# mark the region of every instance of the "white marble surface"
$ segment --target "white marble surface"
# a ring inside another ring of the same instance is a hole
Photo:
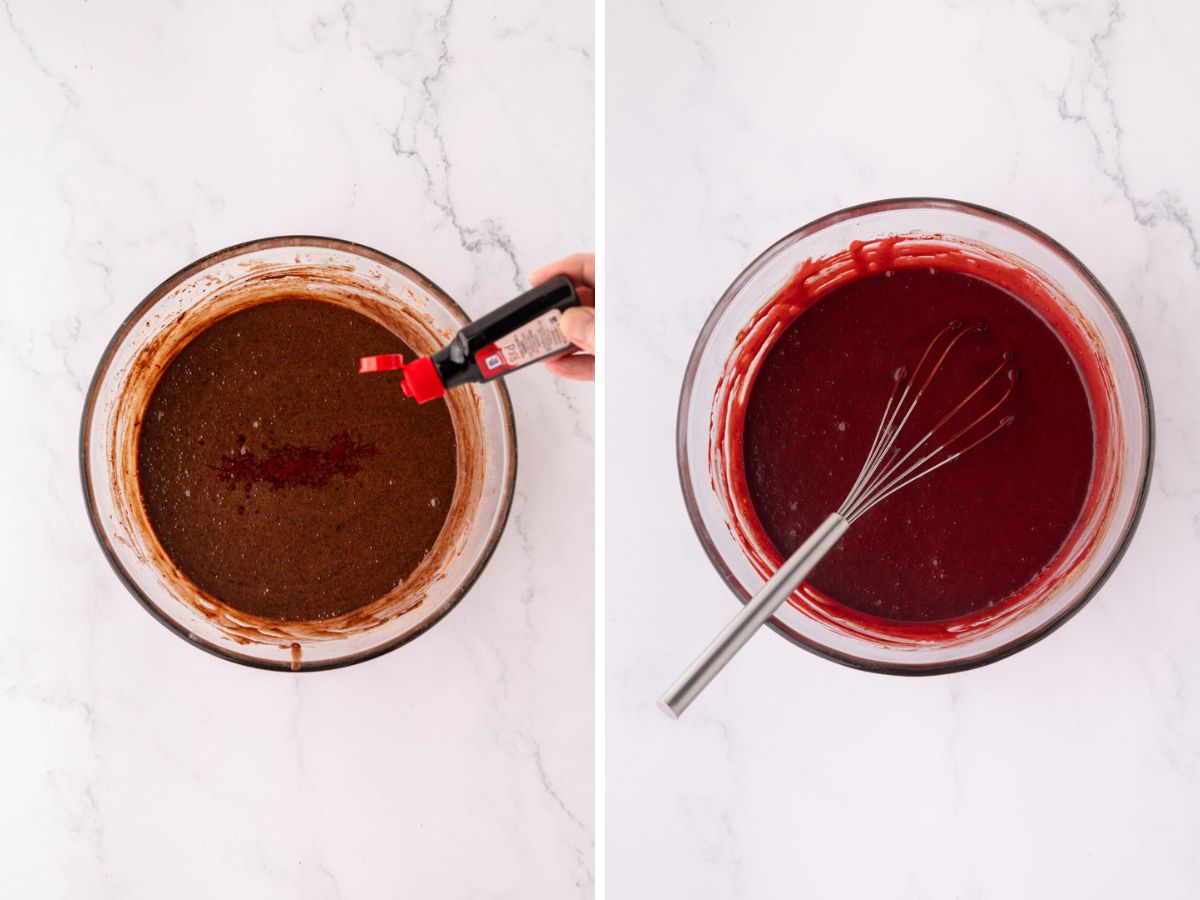
[[[1186,1],[917,0],[907,3],[740,3],[608,0],[607,243],[608,334],[607,457],[607,878],[611,897],[768,898],[1185,898],[1200,892],[1200,231],[1200,6]],[[872,198],[921,194],[957,197],[1004,209],[1045,229],[1075,251],[1112,291],[1131,322],[1150,369],[1159,426],[1156,470],[1141,530],[1115,576],[1083,612],[1047,640],[995,666],[949,677],[903,680],[855,672],[804,653],[774,634],[761,633],[680,723],[666,720],[652,700],[736,608],[692,533],[677,487],[672,430],[678,389],[694,337],[721,291],[755,255],[784,233],[825,212]]]
[[[107,339],[129,310],[159,281],[203,253],[243,240],[285,233],[331,234],[376,246],[417,266],[476,314],[513,295],[534,266],[593,243],[593,10],[590,3],[378,2],[177,3],[4,0],[0,5],[0,444],[3,623],[0,627],[0,894],[24,898],[494,898],[589,898],[593,882],[592,390],[528,371],[510,379],[520,438],[520,470],[513,518],[492,562],[465,602],[431,632],[398,652],[350,669],[297,677],[230,666],[187,645],[147,616],[114,578],[89,531],[79,485],[75,444],[84,389]]]

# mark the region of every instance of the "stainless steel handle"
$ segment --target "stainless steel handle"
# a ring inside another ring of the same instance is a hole
[[[778,570],[659,699],[659,705],[670,715],[677,718],[747,642],[762,624],[768,620],[849,528],[849,522],[838,513],[829,516],[781,566]]]

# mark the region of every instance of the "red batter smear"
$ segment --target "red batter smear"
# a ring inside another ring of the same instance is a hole
[[[758,314],[731,360],[715,414],[715,465],[727,464],[728,501],[742,512],[735,528],[761,571],[773,569],[832,511],[837,511],[865,460],[899,366],[913,366],[933,337],[952,320],[986,323],[987,329],[967,335],[948,359],[903,437],[905,449],[994,369],[1007,351],[1020,380],[1003,404],[1013,422],[952,463],[892,495],[861,518],[810,576],[809,586],[844,613],[875,621],[919,624],[958,620],[992,609],[1034,583],[1062,553],[1088,501],[1097,444],[1086,369],[1063,341],[1069,331],[1038,313],[1051,310],[1027,273],[942,244],[895,253],[892,240],[857,246],[832,264],[828,260],[808,265]]]

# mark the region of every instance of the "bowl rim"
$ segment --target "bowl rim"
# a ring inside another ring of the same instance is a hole
[[[148,598],[119,560],[100,522],[91,483],[90,432],[96,408],[97,389],[116,351],[145,312],[177,285],[214,264],[248,252],[285,247],[331,249],[355,254],[400,272],[445,305],[464,326],[472,319],[446,291],[413,267],[384,252],[358,242],[318,235],[282,235],[240,242],[212,252],[181,268],[149,291],[119,325],[104,350],[89,382],[81,416],[78,448],[80,472],[85,503],[91,528],[112,570],[137,601],[152,617],[187,643],[221,659],[256,669],[297,673],[337,669],[379,657],[423,635],[455,608],[473,587],[493,555],[508,522],[514,496],[518,462],[517,437],[510,393],[501,379],[493,382],[499,397],[505,436],[512,449],[507,477],[501,489],[501,509],[498,521],[475,565],[457,591],[437,611],[412,630],[382,644],[349,655],[318,661],[294,669],[286,662],[254,658],[207,642],[169,617]]]
[[[701,327],[684,372],[676,420],[676,447],[678,476],[690,522],[710,562],[741,603],[747,602],[749,597],[719,554],[707,528],[703,524],[691,482],[688,461],[687,419],[700,358],[720,319],[752,275],[795,242],[841,222],[869,214],[910,209],[938,209],[982,218],[1024,233],[1057,254],[1089,284],[1112,315],[1131,352],[1138,385],[1145,399],[1142,425],[1144,452],[1138,466],[1140,482],[1131,512],[1118,541],[1098,574],[1075,601],[1050,620],[996,648],[957,660],[940,663],[903,663],[881,662],[834,649],[791,630],[772,616],[766,624],[794,644],[818,656],[860,670],[892,675],[915,676],[946,674],[975,668],[1002,660],[1032,645],[1058,629],[1100,591],[1126,553],[1142,517],[1148,496],[1155,454],[1155,412],[1147,368],[1130,325],[1110,293],[1084,263],[1056,239],[1019,218],[980,204],[940,197],[893,197],[851,205],[819,217],[778,239],[746,265],[724,291]]]

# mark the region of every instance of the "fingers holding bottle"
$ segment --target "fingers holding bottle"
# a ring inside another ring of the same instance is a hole
[[[595,340],[595,255],[588,253],[576,253],[541,267],[530,274],[529,282],[535,286],[557,275],[564,275],[572,281],[582,306],[566,310],[560,321],[560,328],[565,335],[579,350],[546,361],[545,366],[552,374],[572,380],[594,380],[596,347]]]

